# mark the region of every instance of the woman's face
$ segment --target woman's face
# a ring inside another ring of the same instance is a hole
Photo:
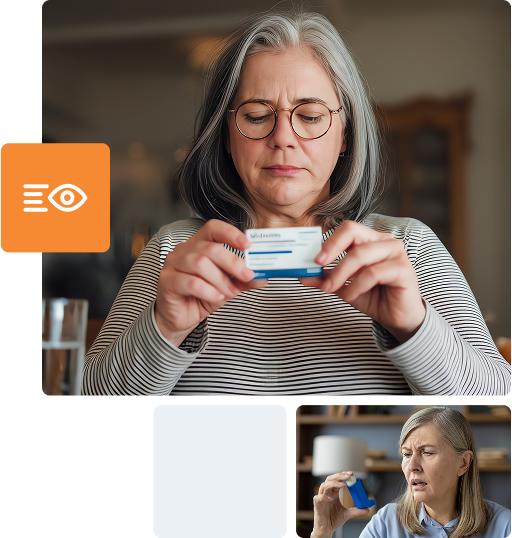
[[[299,138],[291,128],[288,111],[277,112],[278,117],[274,132],[265,139],[254,140],[244,137],[236,127],[234,113],[230,113],[227,149],[232,156],[234,164],[245,186],[254,209],[296,216],[306,212],[313,205],[329,197],[329,179],[341,152],[346,148],[341,114],[332,114],[332,123],[328,132],[318,139],[306,140]],[[260,53],[246,59],[238,89],[231,108],[237,109],[240,104],[250,100],[263,100],[278,109],[285,108],[291,109],[304,99],[320,99],[325,102],[330,110],[337,110],[341,104],[331,81],[322,65],[305,49],[293,49],[283,53]],[[296,168],[280,169],[275,166],[287,166]]]
[[[456,455],[449,444],[440,437],[434,427],[428,425],[417,428],[410,433],[402,447],[402,468],[409,487],[415,500],[434,507],[452,506],[456,500],[459,477],[465,473],[472,459],[472,451],[467,451],[460,455]]]

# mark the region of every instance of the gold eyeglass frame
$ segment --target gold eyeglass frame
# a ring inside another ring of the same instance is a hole
[[[238,130],[244,137],[253,140],[261,140],[271,135],[275,130],[277,123],[277,112],[282,111],[290,111],[289,118],[290,125],[295,135],[304,140],[314,140],[322,137],[328,132],[332,124],[332,114],[338,114],[343,109],[342,105],[338,110],[331,110],[323,103],[314,100],[300,103],[292,109],[286,108],[276,109],[268,103],[261,101],[255,101],[249,100],[240,104],[237,109],[228,109],[229,113],[235,112],[235,123]],[[299,107],[310,103],[316,103],[325,107],[330,113],[330,123],[328,128],[322,135],[311,138],[306,138],[299,135],[294,129],[291,118],[295,110]],[[252,138],[243,133],[238,124],[237,117],[238,110],[244,105],[251,102],[260,103],[265,105],[271,109],[274,114],[274,126],[270,132],[266,136],[259,138]]]

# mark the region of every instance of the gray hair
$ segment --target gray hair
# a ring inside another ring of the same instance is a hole
[[[460,412],[451,408],[442,406],[423,409],[412,415],[403,426],[399,443],[399,452],[413,430],[423,426],[430,426],[434,428],[442,439],[448,443],[455,454],[460,455],[469,449],[473,454],[473,458],[467,470],[459,479],[459,483],[456,504],[459,520],[449,535],[453,538],[464,538],[480,535],[488,526],[493,516],[491,506],[484,501],[481,489],[474,438],[469,422]],[[407,483],[405,491],[397,501],[397,516],[400,524],[411,534],[421,535],[425,532],[419,521],[418,517],[421,505],[415,501]]]
[[[300,10],[293,12],[271,12],[257,15],[244,20],[235,32],[213,52],[213,59],[206,74],[204,99],[196,123],[196,132],[188,155],[176,172],[178,192],[199,217],[205,220],[216,218],[230,223],[242,229],[256,227],[256,216],[247,199],[243,183],[224,146],[228,130],[228,110],[237,90],[245,59],[254,54],[271,51],[282,52],[289,48],[304,47],[323,65],[332,81],[343,108],[347,146],[345,157],[339,159],[331,175],[329,199],[312,207],[308,213],[320,224],[332,229],[345,219],[360,221],[370,213],[376,196],[379,183],[379,139],[374,116],[356,65],[338,32],[326,18],[316,13],[304,12]]]

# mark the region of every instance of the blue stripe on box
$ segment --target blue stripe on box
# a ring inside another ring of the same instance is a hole
[[[292,251],[266,251],[264,252],[248,252],[249,255],[266,254],[277,254],[292,253]]]
[[[255,274],[254,279],[275,278],[300,278],[318,276],[323,276],[323,267],[316,267],[314,268],[292,269],[285,269],[263,270],[254,270]]]

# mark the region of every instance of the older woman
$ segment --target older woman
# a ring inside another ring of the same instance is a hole
[[[495,503],[483,499],[480,485],[474,440],[470,425],[461,413],[450,408],[436,407],[422,410],[410,417],[403,427],[399,443],[402,468],[407,484],[406,490],[396,503],[389,504],[380,509],[361,534],[359,538],[391,538],[434,537],[467,538],[471,537],[492,538],[505,538],[511,534],[511,514],[509,510]],[[344,508],[339,499],[339,492],[353,473],[343,472],[328,477],[320,487],[318,495],[314,497],[314,529],[310,538],[331,538],[333,532],[351,518],[368,513],[369,509]]]
[[[474,298],[460,270],[433,232],[417,220],[370,214],[379,179],[378,138],[372,111],[353,61],[338,33],[324,17],[312,13],[267,14],[247,20],[222,47],[209,71],[197,135],[177,177],[183,197],[200,218],[179,221],[164,227],[153,237],[132,268],[93,347],[86,358],[83,389],[86,394],[355,394],[374,393],[403,394],[504,394],[509,390],[509,367],[496,350]],[[241,252],[250,244],[242,230],[253,227],[288,227],[320,225],[324,233],[322,250],[315,261],[326,269],[322,278],[253,280],[255,273],[247,268]]]

